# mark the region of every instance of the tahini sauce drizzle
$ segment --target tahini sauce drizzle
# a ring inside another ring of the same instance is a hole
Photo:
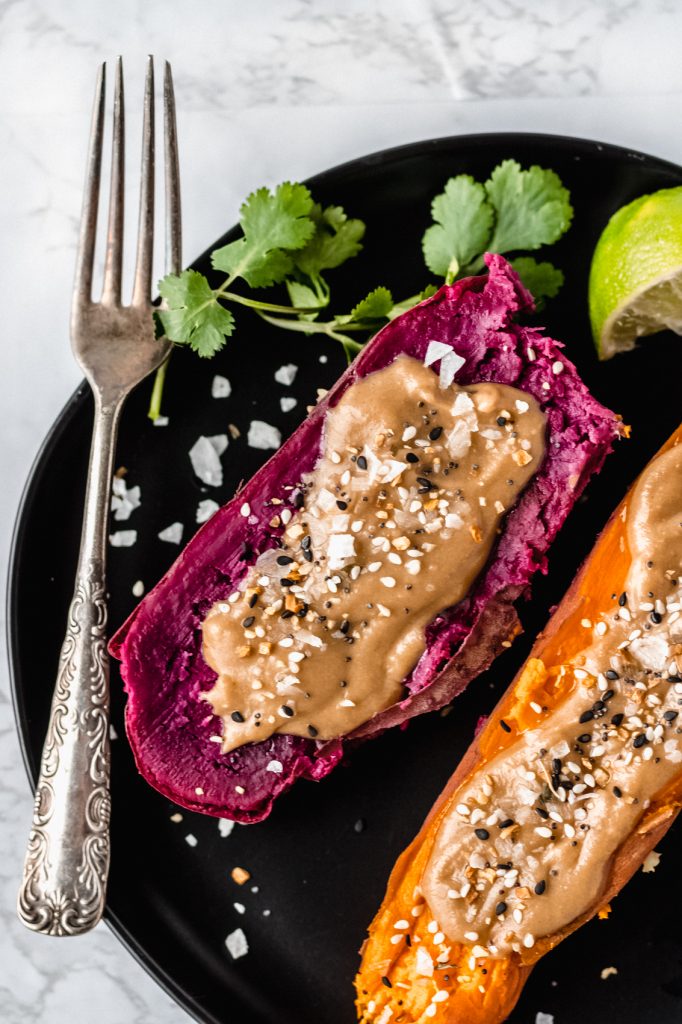
[[[324,740],[344,735],[402,697],[403,681],[425,651],[424,629],[437,613],[463,599],[486,562],[503,517],[539,466],[544,453],[545,417],[530,394],[491,382],[440,390],[438,376],[416,359],[401,354],[392,364],[354,383],[326,417],[322,457],[305,485],[304,505],[289,523],[281,548],[261,554],[236,592],[213,607],[203,623],[203,655],[219,677],[205,697],[222,721],[222,749],[226,751],[280,732]]]
[[[473,947],[476,956],[501,956],[533,946],[537,938],[556,932],[594,904],[603,889],[611,857],[635,826],[655,794],[682,771],[682,585],[678,585],[682,560],[682,445],[657,457],[641,476],[628,507],[627,538],[632,561],[624,593],[614,601],[615,608],[595,625],[593,641],[583,653],[572,691],[541,723],[484,766],[454,796],[452,809],[442,822],[422,882],[423,895],[446,937]]]

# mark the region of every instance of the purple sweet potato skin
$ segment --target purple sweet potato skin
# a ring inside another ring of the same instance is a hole
[[[519,625],[514,604],[527,590],[533,573],[546,570],[546,551],[593,472],[598,471],[619,432],[618,418],[592,398],[556,341],[514,322],[515,315],[532,308],[532,299],[502,256],[486,256],[489,274],[441,288],[438,293],[384,327],[287,442],[225,507],[200,529],[158,585],[144,599],[111,641],[111,653],[120,659],[127,693],[126,726],[139,771],[154,788],[185,808],[248,823],[266,818],[276,797],[302,776],[319,781],[334,768],[347,746],[450,702],[474,677],[487,668]],[[536,397],[547,417],[547,451],[542,465],[510,514],[487,566],[466,600],[438,617],[427,629],[427,649],[406,682],[407,696],[342,739],[323,743],[281,734],[223,755],[209,737],[221,733],[221,724],[200,696],[216,678],[201,656],[201,621],[211,605],[232,591],[249,567],[240,557],[243,543],[258,552],[277,543],[277,532],[267,526],[274,513],[267,499],[286,496],[285,485],[294,485],[318,460],[325,414],[355,379],[387,365],[401,352],[423,359],[430,339],[449,343],[466,361],[456,376],[457,383],[491,380],[516,386]],[[271,759],[284,766],[280,775],[265,769]],[[558,357],[564,365],[560,374],[551,369]],[[252,509],[248,518],[239,513],[244,502]]]

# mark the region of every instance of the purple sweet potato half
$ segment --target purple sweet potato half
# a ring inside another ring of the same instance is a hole
[[[269,814],[274,800],[299,777],[320,780],[334,768],[350,745],[450,702],[473,678],[489,666],[519,626],[514,604],[527,590],[533,573],[546,570],[546,551],[593,472],[598,471],[619,432],[618,418],[592,398],[558,343],[537,330],[517,325],[515,315],[532,308],[532,299],[506,261],[498,255],[486,257],[489,274],[447,286],[382,329],[300,427],[243,489],[199,530],[158,585],[142,601],[111,642],[111,652],[120,659],[127,693],[126,727],[139,770],[150,784],[182,807],[247,823],[259,821]],[[203,660],[201,622],[210,607],[233,590],[248,570],[241,553],[245,548],[258,553],[278,543],[278,532],[267,525],[274,515],[269,498],[293,499],[284,486],[295,486],[318,460],[326,409],[334,405],[354,380],[389,364],[401,352],[423,360],[430,339],[447,343],[466,360],[456,376],[458,384],[490,380],[513,385],[534,395],[547,416],[547,455],[505,523],[486,567],[465,600],[437,617],[427,628],[427,648],[406,683],[406,697],[343,738],[323,743],[282,734],[223,754],[209,736],[221,733],[221,725],[199,694],[211,688],[215,675]],[[279,775],[265,769],[272,759],[284,766]],[[247,502],[252,514],[246,517],[239,511]],[[557,359],[564,365],[561,373],[552,369]]]

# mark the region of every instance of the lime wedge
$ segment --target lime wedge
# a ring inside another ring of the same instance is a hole
[[[599,239],[592,260],[589,279],[589,309],[593,335],[600,359],[608,359],[617,353],[634,348],[636,338],[668,329],[682,335],[682,187],[674,187],[640,197],[617,211],[611,218]]]

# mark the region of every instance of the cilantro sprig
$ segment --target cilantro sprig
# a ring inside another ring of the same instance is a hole
[[[309,335],[318,334],[341,343],[349,360],[359,351],[367,338],[396,316],[436,292],[438,286],[432,282],[416,294],[397,302],[385,286],[375,287],[348,312],[328,316],[332,296],[326,274],[361,252],[365,223],[348,217],[341,206],[320,206],[303,184],[284,182],[272,190],[261,188],[247,197],[240,211],[241,237],[213,251],[211,258],[213,269],[225,275],[221,284],[213,288],[206,277],[193,269],[165,277],[158,286],[163,303],[157,314],[163,332],[177,345],[187,345],[201,357],[210,358],[224,346],[237,327],[236,307],[247,307],[273,326]],[[433,220],[421,239],[426,268],[441,282],[449,283],[484,269],[483,254],[488,251],[506,254],[539,305],[557,294],[563,282],[563,272],[551,264],[523,254],[554,243],[570,226],[572,215],[569,193],[553,171],[534,166],[524,170],[515,160],[504,160],[483,184],[464,174],[448,179],[443,192],[434,198],[431,209]],[[167,363],[157,371],[149,412],[151,419],[159,417]],[[288,302],[275,303],[261,299],[257,290],[282,285]]]

